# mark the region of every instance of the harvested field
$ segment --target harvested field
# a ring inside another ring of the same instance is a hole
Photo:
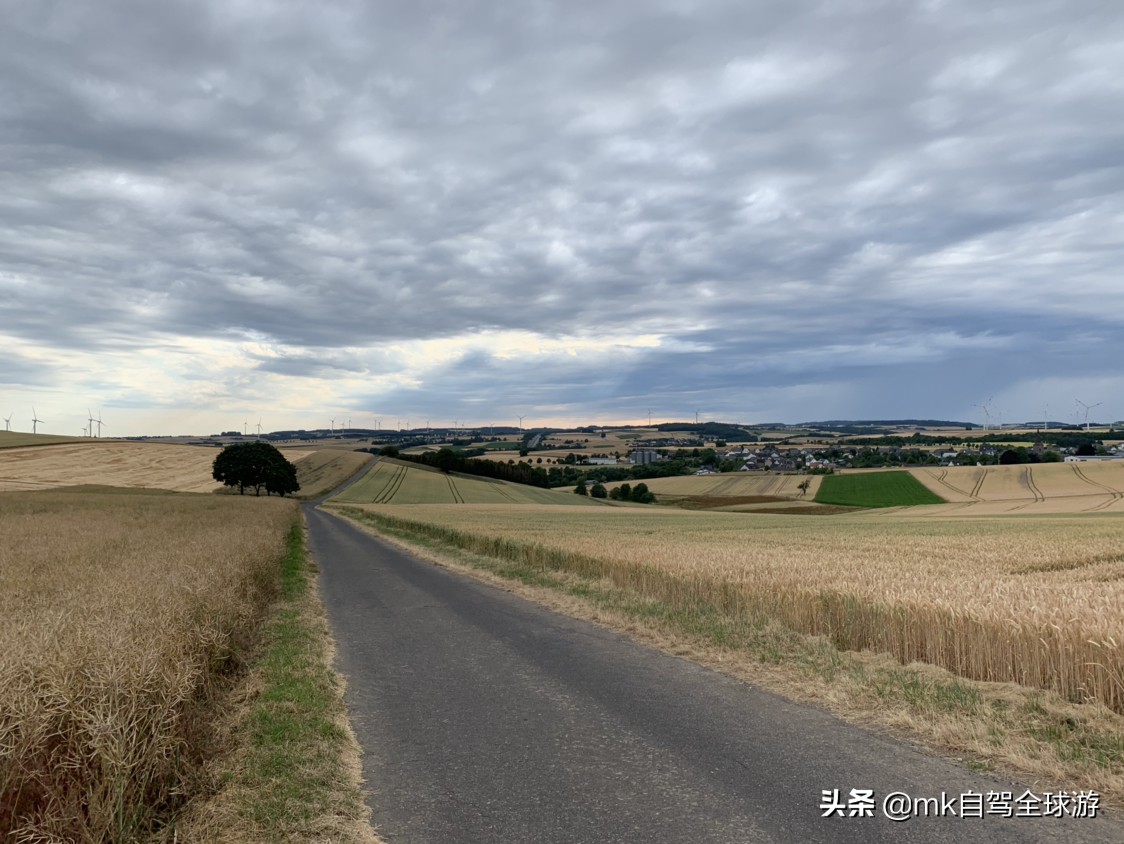
[[[381,459],[378,464],[359,481],[331,501],[343,503],[430,504],[434,503],[465,504],[518,504],[595,505],[599,503],[582,496],[520,484],[453,473],[446,475],[435,469],[402,462]]]
[[[60,445],[0,449],[0,490],[34,490],[87,485],[161,489],[192,492],[209,492],[223,488],[211,478],[212,463],[220,450],[208,447],[93,440],[86,439]],[[342,449],[320,448],[283,449],[282,453],[297,466],[302,497],[315,497],[330,490],[351,476],[372,457],[368,454]]]
[[[219,452],[213,448],[114,441],[84,441],[69,444],[0,449],[0,491],[17,490],[37,490],[79,485],[96,485],[161,489],[195,492],[210,492],[222,487],[211,478],[212,463]]]
[[[1111,516],[960,520],[909,519],[873,512],[819,519],[692,512],[662,508],[520,508],[481,505],[459,506],[362,507],[383,521],[479,553],[513,557],[545,566],[603,578],[680,609],[714,611],[774,621],[801,632],[826,636],[841,649],[885,652],[904,662],[929,662],[971,679],[1012,682],[1055,691],[1072,701],[1093,700],[1124,713],[1124,554],[1121,550],[1122,519]]]
[[[43,434],[35,434],[11,431],[0,431],[0,449],[63,444],[74,442],[88,443],[99,442],[104,442],[104,440],[95,440],[90,438]]]
[[[1116,461],[976,467],[921,468],[909,470],[918,480],[951,504],[925,509],[929,515],[998,515],[1010,513],[1028,515],[1057,513],[1112,512],[1124,513],[1124,460]]]
[[[368,453],[330,449],[283,449],[282,453],[297,467],[297,478],[301,488],[297,497],[304,499],[316,498],[330,491],[351,477],[374,457]]]
[[[157,830],[198,786],[202,760],[210,751],[213,697],[237,663],[244,637],[253,630],[276,589],[279,564],[296,511],[292,500],[140,493],[103,494],[60,491],[0,495],[0,659],[0,839],[28,841],[133,841]]]

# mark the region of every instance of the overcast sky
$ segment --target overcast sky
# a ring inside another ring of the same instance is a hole
[[[399,424],[616,422],[699,417],[742,422],[913,417],[985,421],[978,405],[991,400],[992,418],[1075,420],[1076,399],[1095,405],[1094,421],[1124,417],[1124,10],[1104,0],[780,0],[776,2],[671,0],[371,2],[100,0],[95,3],[7,0],[0,44],[0,416],[29,431],[33,405],[49,433],[79,434],[90,406],[110,435],[204,433],[258,423],[272,429]]]

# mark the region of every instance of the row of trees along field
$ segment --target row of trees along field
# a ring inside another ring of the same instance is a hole
[[[238,487],[240,495],[251,487],[258,496],[263,486],[268,495],[275,493],[281,496],[297,492],[300,488],[295,465],[286,459],[278,449],[267,443],[258,441],[229,445],[214,460],[211,477],[229,487]]]
[[[475,458],[473,453],[445,447],[437,451],[418,454],[405,454],[394,446],[384,446],[379,449],[361,449],[373,453],[438,468],[442,471],[480,476],[546,488],[573,486],[584,480],[589,484],[597,482],[601,484],[690,474],[701,466],[714,466],[721,471],[734,471],[742,465],[739,461],[719,461],[713,448],[680,450],[669,460],[634,466],[601,466],[588,470],[579,469],[576,465],[562,464],[546,468],[512,460],[506,462]]]

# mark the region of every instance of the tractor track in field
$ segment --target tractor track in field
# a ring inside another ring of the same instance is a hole
[[[1032,500],[1023,503],[1011,508],[1006,512],[1016,512],[1037,503],[1044,502],[1046,498],[1037,485],[1033,478],[1032,469],[1029,465],[1023,467],[1020,473],[1019,480],[1021,485],[1025,487],[1033,496]]]
[[[395,496],[402,485],[406,476],[408,469],[404,466],[397,466],[394,472],[388,480],[387,483],[373,499],[373,503],[389,503]]]
[[[1087,508],[1081,512],[1096,512],[1105,510],[1124,497],[1124,493],[1112,487],[1089,478],[1080,468],[1077,464],[1070,464],[1074,473],[1080,480],[1089,485],[1100,490],[1109,495],[1107,499],[1090,508]]]
[[[978,477],[972,490],[969,494],[972,499],[977,500],[981,500],[979,494],[986,478],[987,473],[986,470],[978,470]]]
[[[941,470],[938,475],[930,471],[926,473],[939,484],[960,495],[967,496],[976,501],[980,500],[977,496],[972,493],[958,487],[947,480],[948,474],[948,470]],[[980,480],[976,485],[976,491],[982,484],[982,476]]]

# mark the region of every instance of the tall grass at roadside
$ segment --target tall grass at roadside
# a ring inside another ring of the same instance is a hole
[[[297,506],[290,501],[208,496],[43,492],[0,495],[0,728],[0,839],[18,841],[122,842],[139,840],[158,829],[192,793],[202,760],[209,752],[211,705],[237,661],[242,640],[253,633],[276,589],[278,565]]]
[[[903,663],[927,662],[971,679],[1012,682],[1055,691],[1073,702],[1095,701],[1124,714],[1124,556],[1119,545],[1122,523],[1113,517],[1062,517],[1038,520],[908,521],[865,515],[814,521],[792,517],[603,509],[568,512],[552,508],[377,506],[343,508],[344,513],[379,526],[403,530],[478,554],[598,578],[645,595],[679,612],[706,612],[783,624],[794,631],[825,636],[840,649],[887,652]]]

